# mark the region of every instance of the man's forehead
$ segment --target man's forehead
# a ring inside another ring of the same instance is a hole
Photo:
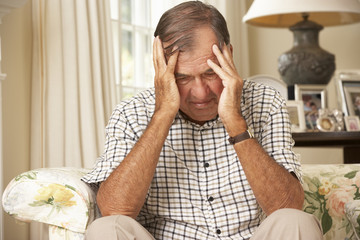
[[[213,54],[204,55],[197,58],[185,57],[187,56],[181,57],[181,53],[180,52],[178,59],[175,69],[175,73],[181,75],[193,75],[200,74],[211,71],[211,68],[208,66],[207,61],[209,59],[218,64],[218,61],[215,55]]]
[[[214,60],[212,61],[217,60],[216,56],[214,54],[210,48],[210,51],[202,53],[195,53],[194,51],[186,52],[180,52],[177,63],[180,64],[189,64],[205,62],[209,59]]]

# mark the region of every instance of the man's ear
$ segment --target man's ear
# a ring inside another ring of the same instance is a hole
[[[233,54],[233,47],[231,43],[229,43],[229,47],[230,47],[231,54]]]

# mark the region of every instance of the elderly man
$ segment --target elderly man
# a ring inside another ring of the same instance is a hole
[[[276,90],[243,80],[235,69],[227,26],[223,16],[213,7],[198,1],[190,1],[176,6],[163,14],[156,29],[153,48],[155,75],[155,88],[147,90],[117,106],[108,124],[105,150],[93,169],[83,180],[98,188],[97,203],[103,217],[95,221],[88,229],[86,239],[278,239],[322,239],[321,229],[315,218],[301,211],[304,195],[300,181],[301,177],[300,164],[292,150],[293,144],[285,102]]]

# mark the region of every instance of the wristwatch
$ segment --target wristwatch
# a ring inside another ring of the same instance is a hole
[[[239,134],[233,137],[231,137],[227,140],[231,143],[229,144],[233,144],[233,145],[244,140],[254,138],[254,136],[250,128],[249,128],[244,132]]]

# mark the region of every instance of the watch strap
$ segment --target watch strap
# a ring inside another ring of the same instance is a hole
[[[244,141],[244,140],[254,138],[253,134],[252,133],[248,128],[246,131],[237,135],[233,137],[231,137],[227,140],[231,143],[229,144],[235,144],[239,142]]]

